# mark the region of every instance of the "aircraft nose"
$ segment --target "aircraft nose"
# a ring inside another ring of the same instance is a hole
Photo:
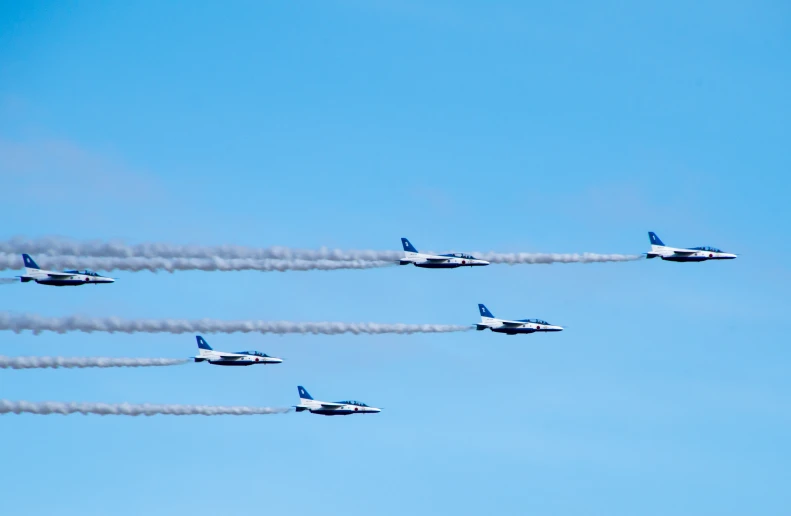
[[[482,266],[486,266],[490,265],[490,262],[485,260],[480,260],[480,265]]]
[[[273,358],[272,360],[272,364],[273,363],[279,364],[283,362],[283,359],[279,358]]]

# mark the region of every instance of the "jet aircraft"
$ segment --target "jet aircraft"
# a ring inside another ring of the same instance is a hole
[[[202,336],[196,336],[199,352],[199,356],[193,357],[195,362],[201,362],[206,361],[213,365],[232,366],[246,366],[260,364],[278,364],[283,362],[283,359],[272,357],[257,351],[223,352],[214,350],[210,347]]]
[[[363,414],[377,413],[382,412],[380,408],[371,407],[359,401],[350,401],[328,402],[314,400],[303,386],[298,386],[298,390],[300,399],[300,404],[295,407],[297,412],[310,411],[311,413],[329,416],[338,415]]]
[[[510,335],[523,334],[529,334],[539,332],[555,332],[562,331],[563,327],[549,324],[545,321],[537,319],[513,320],[496,319],[493,315],[482,303],[478,305],[481,316],[481,322],[476,325],[476,329],[481,331],[489,328],[492,332],[503,333]]]
[[[483,266],[490,265],[488,261],[478,259],[469,255],[458,253],[439,255],[420,253],[417,250],[406,238],[401,238],[405,255],[398,264],[403,265],[413,264],[417,267],[426,268],[454,268],[466,266]]]
[[[32,258],[27,254],[22,255],[25,267],[25,275],[19,277],[23,283],[33,281],[39,284],[55,286],[75,286],[87,284],[115,283],[115,279],[98,275],[97,273],[87,270],[82,271],[74,270],[69,270],[61,272],[42,270]]]
[[[735,259],[738,255],[724,252],[718,249],[711,247],[677,248],[669,247],[664,244],[654,232],[648,232],[651,243],[651,252],[645,254],[648,259],[659,257],[663,260],[678,262],[700,262],[710,260]]]

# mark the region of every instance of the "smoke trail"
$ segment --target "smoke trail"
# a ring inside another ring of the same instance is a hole
[[[291,334],[289,333],[335,335],[348,333],[357,334],[401,334],[461,332],[470,330],[471,326],[427,324],[391,324],[369,323],[265,321],[258,320],[238,321],[227,321],[208,319],[193,320],[179,319],[124,319],[117,317],[96,317],[80,316],[50,317],[28,314],[15,314],[7,312],[0,312],[0,330],[8,330],[18,333],[29,330],[36,334],[46,331],[61,333],[78,331],[82,332],[137,333],[234,333]]]
[[[488,261],[493,264],[506,264],[510,265],[525,264],[579,263],[623,262],[642,259],[643,255],[608,254],[586,253],[560,254],[556,253],[502,253],[488,252],[473,255],[477,258]]]
[[[99,257],[57,256],[46,256],[37,260],[40,266],[46,269],[90,269],[106,271],[120,270],[137,272],[142,271],[156,272],[161,271],[171,272],[189,270],[214,271],[241,271],[245,270],[266,271],[297,271],[353,269],[368,269],[395,265],[395,262],[352,260],[343,261],[325,260],[279,259],[249,259],[197,258]],[[0,269],[19,269],[24,267],[20,255],[0,254]]]
[[[0,243],[0,252],[16,254],[27,253],[35,255],[50,255],[128,258],[134,257],[151,258],[194,258],[251,259],[256,260],[275,259],[282,260],[381,261],[393,262],[403,256],[401,251],[346,250],[322,248],[316,250],[281,247],[255,248],[232,245],[211,246],[167,244],[163,243],[148,243],[129,245],[120,242],[82,241],[51,237],[35,239],[16,237],[8,241]]]
[[[23,252],[48,256],[43,261],[53,267],[90,267],[101,270],[212,270],[310,270],[353,269],[383,267],[394,263],[404,255],[401,251],[345,250],[322,248],[315,250],[280,247],[258,248],[229,245],[215,246],[181,245],[161,243],[148,243],[132,245],[116,242],[90,241],[86,242],[57,238],[24,239],[18,237],[0,243],[0,252],[17,254]],[[494,264],[511,264],[588,263],[633,261],[641,259],[642,255],[582,253],[506,253],[486,252],[472,254],[477,258],[487,260]],[[21,260],[17,257],[0,257],[3,268],[18,268]],[[74,260],[73,256],[80,256],[108,259],[103,261]],[[344,263],[333,268],[330,262]]]
[[[16,357],[0,356],[0,369],[28,369],[51,368],[104,368],[127,367],[151,367],[181,365],[187,363],[190,359],[150,358],[125,358],[103,357],[64,357],[30,356]]]
[[[6,414],[10,413],[19,414],[25,413],[43,415],[59,414],[66,415],[78,413],[83,414],[136,416],[171,415],[181,416],[192,415],[214,416],[223,415],[245,416],[254,415],[280,414],[290,412],[291,408],[282,408],[235,406],[182,405],[164,404],[134,404],[124,403],[118,404],[67,402],[37,402],[0,400],[0,414]]]

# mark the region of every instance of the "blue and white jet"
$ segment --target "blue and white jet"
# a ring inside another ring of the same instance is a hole
[[[98,275],[97,273],[87,270],[82,271],[74,270],[69,270],[62,272],[51,271],[41,269],[33,259],[27,254],[22,254],[25,268],[25,275],[19,277],[22,283],[33,281],[39,284],[54,286],[75,286],[89,284],[101,284],[114,283],[115,279]]]
[[[371,407],[359,401],[348,401],[329,402],[314,400],[303,386],[298,386],[298,390],[300,399],[300,404],[295,406],[296,412],[310,411],[311,413],[329,416],[340,415],[363,414],[369,414],[382,412],[380,408]]]
[[[399,265],[405,265],[412,264],[417,267],[426,268],[455,268],[467,266],[485,266],[491,264],[487,261],[478,259],[470,255],[459,253],[436,255],[423,253],[419,253],[415,247],[405,238],[401,238],[405,256],[400,260]]]
[[[727,253],[712,247],[676,248],[666,246],[654,232],[648,233],[651,244],[651,252],[645,254],[648,259],[659,257],[663,260],[678,262],[700,262],[710,260],[727,260],[737,258],[737,254]]]
[[[283,362],[281,358],[272,357],[257,351],[248,351],[230,352],[216,351],[211,348],[202,336],[196,336],[197,343],[199,350],[199,355],[193,358],[195,362],[207,362],[212,365],[233,366],[245,366],[261,364],[265,365],[272,364],[279,364]]]
[[[549,324],[548,322],[538,319],[511,320],[497,319],[493,315],[482,303],[478,305],[481,316],[481,322],[476,325],[476,329],[480,331],[488,329],[497,333],[504,333],[508,335],[525,334],[529,334],[539,332],[558,332],[563,330],[563,327]]]

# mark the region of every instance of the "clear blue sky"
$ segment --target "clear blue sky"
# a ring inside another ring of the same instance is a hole
[[[791,412],[789,293],[789,120],[791,116],[791,10],[786,2],[527,3],[523,2],[107,2],[5,2],[0,8],[0,237],[50,235],[143,242],[394,249],[405,235],[419,248],[465,251],[644,252],[652,229],[670,245],[711,245],[742,254],[734,262],[685,264],[645,261],[617,264],[530,266],[434,271],[406,267],[361,271],[268,273],[118,273],[115,286],[62,289],[17,284],[0,287],[1,309],[43,314],[467,324],[477,321],[479,301],[504,317],[538,317],[570,327],[562,334],[512,337],[485,333],[401,336],[207,336],[218,349],[256,349],[289,359],[281,367],[236,369],[194,365],[146,370],[0,371],[0,398],[29,400],[294,405],[298,383],[324,399],[358,399],[386,409],[378,416],[329,418],[300,414],[239,418],[5,416],[0,419],[2,513],[27,515],[408,514],[788,515]],[[3,355],[187,357],[195,351],[192,335],[2,334]]]

